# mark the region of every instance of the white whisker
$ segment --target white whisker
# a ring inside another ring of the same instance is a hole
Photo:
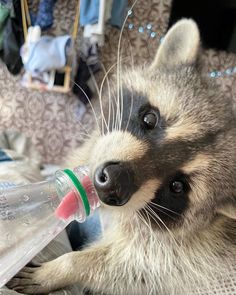
[[[104,77],[107,77],[105,78],[107,82],[108,94],[109,98],[108,96],[108,105],[109,103],[108,112],[108,120],[107,118],[108,124],[108,133],[110,132],[110,128],[111,114],[111,106],[112,102],[111,93],[110,84],[109,80],[108,73],[105,68],[105,66],[101,63],[103,71],[104,71],[105,75]],[[101,96],[102,94],[102,84],[101,86]],[[110,67],[109,71],[111,69]]]
[[[161,208],[170,212],[176,215],[180,215],[178,216],[182,215],[168,208],[155,203],[151,201],[150,200],[150,204],[152,204],[152,206],[157,206],[155,207]]]
[[[152,219],[157,221],[158,219],[164,227],[165,227],[169,234],[172,239],[177,247],[179,248],[179,246],[173,234],[170,229],[169,229],[165,223],[155,212],[147,203],[146,209],[151,213],[151,217],[154,218]]]
[[[102,99],[101,94],[99,90],[99,88],[96,80],[94,76],[94,75],[90,69],[89,70],[90,74],[96,89],[98,96],[100,108],[101,117],[102,121],[102,134],[104,134],[104,124],[106,125],[107,129],[108,129],[105,118],[103,111]]]
[[[89,98],[85,92],[80,85],[75,82],[75,81],[71,79],[72,83],[76,85],[83,93],[86,97],[88,102],[91,107],[96,123],[98,128],[99,133],[101,134],[99,125],[97,116],[93,106]]]
[[[127,131],[128,127],[131,117],[133,109],[133,101],[134,103],[133,91],[131,91],[131,103],[129,115],[126,126],[125,130]],[[130,40],[128,39],[129,46],[130,50],[131,62],[132,69],[134,70],[134,60],[132,50],[132,46]]]
[[[157,205],[155,209],[164,214],[170,218],[175,221],[177,219],[167,213],[163,210],[161,209],[160,209]],[[151,204],[149,202],[151,209],[153,205],[154,204]]]
[[[128,12],[127,14],[122,25],[121,30],[119,37],[118,43],[117,54],[117,98],[118,104],[117,102],[118,109],[117,116],[117,120],[116,120],[118,124],[117,125],[119,126],[121,124],[120,101],[120,80],[121,82],[120,75],[120,68],[121,62],[120,58],[121,42],[122,37],[125,25],[129,16]],[[131,7],[130,6],[130,10],[132,10],[138,0],[135,0]],[[120,124],[119,123],[120,121]]]

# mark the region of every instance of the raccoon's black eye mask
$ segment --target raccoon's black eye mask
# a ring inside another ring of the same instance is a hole
[[[152,135],[151,137],[152,139],[161,137],[163,132],[162,127],[166,126],[165,118],[162,117],[158,108],[150,104],[147,97],[140,93],[133,91],[133,92],[127,88],[125,86],[122,91],[124,95],[123,96],[123,104],[121,118],[122,118],[121,125],[121,130],[130,132],[130,133],[138,138],[143,139],[147,135]],[[112,122],[110,122],[109,126],[112,126]],[[111,128],[110,132],[113,130]],[[112,118],[109,119],[112,120]]]
[[[167,177],[162,184],[157,190],[154,197],[148,206],[150,206],[152,209],[165,223],[174,222],[180,218],[181,214],[185,211],[188,206],[189,199],[188,196],[190,189],[189,181],[189,177],[181,172],[177,172],[174,176]]]

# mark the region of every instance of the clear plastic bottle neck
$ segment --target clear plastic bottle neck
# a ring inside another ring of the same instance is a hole
[[[83,222],[90,216],[94,213],[95,209],[100,206],[100,202],[92,182],[89,176],[89,171],[87,167],[78,167],[72,170],[68,169],[62,170],[57,171],[55,177],[55,182],[56,188],[58,195],[61,199],[61,202],[56,210],[57,217],[61,218],[69,222],[73,220],[77,220],[79,222]]]

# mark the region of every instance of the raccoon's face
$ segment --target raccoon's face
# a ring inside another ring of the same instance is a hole
[[[99,136],[92,149],[90,163],[93,173],[94,184],[101,200],[108,208],[128,216],[138,213],[149,220],[153,227],[165,228],[167,226],[173,229],[186,227],[190,228],[206,226],[219,212],[234,218],[235,190],[235,122],[232,115],[231,107],[217,91],[208,79],[199,73],[196,64],[197,55],[199,44],[199,33],[196,24],[190,20],[181,20],[168,33],[159,48],[155,59],[151,66],[146,68],[138,68],[122,75],[119,92],[115,94],[116,102],[110,98],[110,111],[116,109],[115,114],[111,112],[105,117],[104,134]]]

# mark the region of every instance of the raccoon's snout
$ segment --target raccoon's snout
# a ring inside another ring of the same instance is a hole
[[[117,163],[112,162],[106,163],[96,169],[94,177],[94,184],[100,198],[102,202],[108,205],[115,206],[121,206],[127,203],[132,195],[134,191],[134,186],[133,173],[131,169],[119,162]]]

